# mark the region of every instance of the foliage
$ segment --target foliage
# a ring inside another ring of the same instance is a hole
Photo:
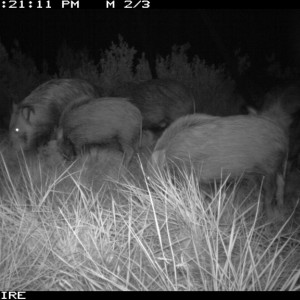
[[[224,67],[222,66],[217,67],[213,65],[211,66],[207,65],[205,61],[200,59],[197,55],[190,61],[186,52],[189,48],[188,44],[181,46],[173,46],[171,55],[168,55],[166,58],[158,57],[157,62],[157,73],[159,78],[173,78],[183,82],[193,90],[195,98],[196,111],[216,115],[230,115],[239,113],[239,108],[244,104],[242,98],[237,96],[235,92],[236,87],[234,81],[228,76]]]
[[[0,77],[0,83],[1,87],[5,88],[9,96],[11,101],[19,102],[27,96],[33,89],[47,78],[49,78],[49,75],[39,72],[33,60],[22,52],[20,48],[19,43],[15,40],[15,46],[11,50],[8,56],[5,51],[3,56],[1,54]],[[4,49],[4,48],[1,44],[1,48]]]
[[[99,63],[99,67],[101,71],[100,78],[101,85],[103,88],[105,95],[110,95],[115,88],[125,83],[138,81],[140,80],[151,79],[150,75],[149,64],[145,58],[144,53],[135,67],[136,54],[137,52],[134,47],[129,47],[129,45],[124,41],[122,36],[119,36],[118,44],[112,43],[111,47],[101,53],[101,57]]]

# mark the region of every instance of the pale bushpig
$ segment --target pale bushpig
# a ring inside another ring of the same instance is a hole
[[[180,118],[168,127],[158,141],[149,162],[148,170],[161,170],[167,166],[176,165],[180,170],[183,166],[189,172],[193,167],[200,181],[207,183],[227,177],[236,178],[243,175],[253,175],[264,176],[264,187],[267,211],[270,211],[272,199],[275,195],[279,204],[283,205],[283,194],[284,182],[283,177],[285,161],[288,149],[288,128],[290,120],[287,116],[280,123],[272,117],[280,107],[275,108],[260,115],[256,114],[224,117],[218,117],[202,114],[196,114]]]
[[[65,157],[71,157],[78,154],[88,148],[96,146],[112,147],[116,147],[124,153],[125,157],[125,164],[129,163],[134,153],[138,151],[142,132],[142,117],[140,111],[125,98],[115,98],[108,97],[96,99],[84,99],[70,104],[66,108],[61,116],[57,133],[58,144]]]

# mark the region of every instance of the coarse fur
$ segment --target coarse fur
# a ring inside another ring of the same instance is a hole
[[[194,112],[195,101],[191,90],[186,87],[185,85],[178,81],[171,79],[153,79],[141,83],[128,85],[127,87],[122,87],[114,92],[114,96],[128,97],[132,103],[140,109],[143,117],[143,129],[164,128],[180,117]]]
[[[289,114],[292,114],[300,110],[300,81],[297,81],[297,82],[286,84],[276,87],[272,88],[271,90],[267,92],[263,99],[263,105],[260,111],[264,111],[268,110],[272,105],[273,107],[274,102],[280,102],[283,109],[283,110]]]
[[[285,160],[288,149],[288,135],[286,129],[279,124],[276,124],[276,119],[271,119],[271,112],[266,112],[266,115],[241,115],[225,117],[218,117],[201,114],[196,114],[180,118],[172,124],[166,130],[157,142],[147,169],[162,170],[165,166],[174,164],[179,168],[183,167],[188,170],[194,169],[200,181],[206,183],[228,177],[234,178],[244,175],[255,175],[264,176],[264,189],[266,193],[266,204],[267,212],[270,212],[270,208],[271,202],[275,194],[279,205],[283,205],[283,192],[284,184],[283,177]]]
[[[294,83],[273,88],[265,96],[263,105],[260,110],[255,112],[252,108],[248,109],[249,113],[259,115],[264,114],[265,116],[270,115],[275,121],[288,130],[289,134],[289,153],[288,157],[290,166],[298,167],[298,157],[300,153],[300,82]]]
[[[129,163],[134,153],[137,152],[140,143],[142,126],[142,117],[140,111],[125,98],[119,98],[105,97],[107,98],[89,99],[89,98],[76,101],[68,105],[61,116],[57,135],[58,143],[65,157],[71,157],[77,155],[84,150],[94,146],[115,147],[121,148],[125,156],[125,164]]]
[[[31,92],[21,103],[13,105],[13,111],[11,117],[9,129],[10,133],[10,140],[14,149],[19,150],[35,150],[40,146],[49,141],[54,129],[58,124],[60,115],[67,104],[79,98],[86,97],[90,97],[95,98],[99,97],[98,92],[94,86],[84,80],[78,79],[54,79],[44,83]]]
[[[282,111],[281,115],[285,114],[292,118],[292,121],[289,127],[289,159],[290,165],[295,167],[299,167],[298,158],[300,154],[300,81],[289,85],[288,86],[280,87],[268,93],[266,97],[263,109],[264,110],[268,109],[275,99],[276,102],[281,104],[282,109],[280,110]]]

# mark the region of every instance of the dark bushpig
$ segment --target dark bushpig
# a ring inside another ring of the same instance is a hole
[[[9,124],[9,117],[11,108],[12,98],[13,97],[10,97],[6,87],[0,81],[0,129],[8,130]]]
[[[211,77],[207,74],[207,82],[206,80],[198,82],[196,81],[192,82],[191,86],[195,100],[195,112],[198,113],[211,115],[218,116],[226,116],[235,115],[246,114],[247,112],[246,108],[248,104],[245,98],[238,91],[236,85],[234,81],[230,79],[226,80],[225,79],[221,80],[216,73],[217,76],[214,80],[208,78]],[[210,83],[209,80],[212,80]]]
[[[264,111],[268,110],[277,103],[280,103],[282,110],[281,114],[289,114],[292,119],[292,122],[289,128],[289,162],[291,166],[299,167],[300,143],[300,82],[295,82],[290,84],[286,84],[282,86],[277,87],[268,92],[264,100],[264,104],[260,111],[263,113]],[[276,118],[280,120],[280,115]]]
[[[249,176],[264,176],[265,203],[269,215],[272,200],[275,195],[278,204],[283,206],[284,174],[285,161],[288,149],[288,127],[291,120],[286,115],[279,124],[274,116],[281,107],[277,106],[261,115],[256,114],[231,116],[227,117],[218,117],[202,114],[198,114],[182,117],[169,126],[158,140],[148,166],[149,172],[156,170],[162,170],[166,165],[171,166],[175,164],[179,169],[183,168],[188,171],[194,169],[200,181],[207,183],[229,176],[236,178],[242,175]]]
[[[54,128],[58,125],[59,119],[62,112],[66,105],[71,102],[83,97],[90,97],[95,98],[99,97],[98,92],[94,86],[84,80],[78,79],[53,79],[42,84],[35,89],[20,103],[18,105],[14,104],[9,127],[10,135],[10,140],[14,149],[19,150],[37,150],[39,146],[41,146],[49,141],[53,133]]]
[[[172,79],[155,79],[137,83],[123,85],[113,92],[113,96],[124,97],[128,97],[132,103],[140,109],[143,117],[143,129],[154,129],[165,128],[175,120],[182,116],[189,114],[194,113],[195,100],[191,90],[180,82]]]
[[[117,147],[124,152],[125,158],[125,164],[129,163],[134,153],[137,152],[140,143],[142,127],[142,117],[139,109],[132,104],[125,98],[113,98],[108,97],[96,99],[83,99],[72,103],[68,105],[61,116],[57,133],[58,144],[65,157],[71,157],[78,154],[86,149],[94,146]]]

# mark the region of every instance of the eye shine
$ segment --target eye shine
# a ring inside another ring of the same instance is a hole
[[[85,80],[68,78],[63,79],[53,79],[43,83],[34,89],[27,97],[17,104],[14,104],[9,127],[10,129],[10,138],[14,149],[18,151],[21,149],[24,150],[34,150],[48,142],[51,137],[51,132],[57,125],[60,114],[68,103],[83,97],[98,98],[100,92],[91,84]]]

